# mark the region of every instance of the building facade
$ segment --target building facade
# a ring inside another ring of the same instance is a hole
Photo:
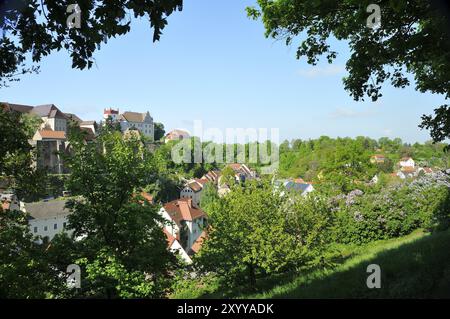
[[[44,201],[32,203],[26,203],[24,209],[30,216],[30,218],[28,222],[31,233],[36,236],[40,236],[43,239],[52,240],[55,235],[66,231],[71,236],[72,231],[67,229],[68,217],[71,213],[65,208],[66,200],[52,200],[50,201]]]

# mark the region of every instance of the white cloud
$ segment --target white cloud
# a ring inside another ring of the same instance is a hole
[[[307,69],[303,69],[299,70],[299,74],[302,76],[310,78],[324,77],[328,76],[332,76],[344,73],[345,71],[345,67],[341,65],[328,65],[324,67],[315,66]]]

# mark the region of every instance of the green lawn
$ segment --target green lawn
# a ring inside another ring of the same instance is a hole
[[[181,289],[174,294],[173,298],[444,298],[450,298],[450,231],[437,233],[430,235],[418,230],[410,235],[400,238],[375,242],[364,246],[339,246],[344,261],[334,269],[309,271],[301,274],[286,274],[258,280],[258,293],[250,294],[244,290],[237,289],[231,290],[220,289],[217,282],[214,278],[210,278],[205,282],[192,284]],[[369,264],[378,264],[381,268],[381,289],[368,289],[366,285],[367,274],[366,269]]]

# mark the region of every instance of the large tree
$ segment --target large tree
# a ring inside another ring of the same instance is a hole
[[[68,51],[72,59],[72,67],[80,69],[90,68],[94,61],[92,54],[112,37],[123,35],[130,31],[132,17],[144,17],[149,20],[150,26],[153,30],[153,41],[159,40],[163,29],[167,24],[167,17],[176,10],[182,10],[182,0],[106,0],[102,1],[90,0],[5,0],[0,2],[0,28],[2,32],[0,39],[0,87],[9,81],[18,79],[17,75],[37,70],[37,64],[42,57],[63,49]],[[76,16],[70,16],[80,11],[79,28],[76,24]],[[30,64],[26,59],[29,54],[34,64]],[[74,24],[69,28],[68,22]],[[76,2],[78,8],[73,7]]]
[[[0,179],[6,179],[19,198],[19,199],[32,198],[41,193],[41,189],[45,186],[45,172],[38,169],[31,169],[36,159],[36,153],[28,141],[34,133],[38,122],[34,118],[9,110],[5,104],[0,104]]]
[[[329,0],[258,0],[260,9],[248,8],[248,15],[256,19],[261,17],[266,29],[266,36],[285,40],[288,46],[300,36],[297,52],[297,58],[306,57],[308,63],[315,65],[321,56],[325,56],[330,64],[338,55],[330,45],[330,38],[347,41],[351,50],[351,55],[346,65],[348,76],[343,79],[345,88],[355,100],[363,100],[365,96],[375,101],[382,96],[382,84],[387,81],[396,87],[403,88],[410,84],[408,73],[413,75],[416,91],[440,94],[446,99],[450,99],[450,73],[449,8],[445,1],[408,0],[347,0],[343,1]],[[420,127],[430,129],[433,141],[441,141],[450,137],[450,106],[445,104],[436,108],[434,116],[424,115]],[[369,4],[378,4],[381,10],[381,26],[373,28],[368,26],[368,22],[375,22]]]
[[[50,297],[53,292],[64,289],[64,280],[58,276],[58,272],[49,266],[46,253],[47,243],[39,244],[30,231],[28,223],[29,215],[21,211],[11,209],[11,205],[7,205],[1,200],[0,208],[0,298],[39,298]],[[41,187],[44,175],[39,171],[32,169],[33,158],[32,149],[28,142],[31,133],[34,120],[25,117],[19,113],[9,111],[5,105],[0,105],[0,181],[4,184],[9,185],[22,200],[25,195],[29,197],[38,193]]]
[[[298,269],[320,258],[320,250],[324,248],[330,224],[329,213],[320,199],[303,199],[295,194],[289,194],[290,199],[284,197],[268,183],[249,182],[244,186],[235,186],[232,192],[222,199],[217,199],[208,206],[209,221],[208,237],[195,260],[202,270],[215,273],[225,280],[227,284],[243,283],[251,288],[255,288],[258,276],[276,273],[292,269]]]
[[[158,207],[150,203],[139,195],[144,187],[156,181],[156,170],[152,154],[147,151],[143,143],[135,137],[125,138],[118,132],[103,130],[94,142],[86,144],[75,128],[69,133],[73,153],[65,160],[72,172],[68,182],[69,190],[82,196],[69,202],[68,207],[73,212],[69,217],[69,228],[73,229],[76,240],[72,262],[81,266],[84,275],[80,295],[86,297],[115,298],[133,298],[164,297],[169,286],[170,272],[176,264],[175,256],[167,248],[167,240],[163,232],[164,221],[158,213]]]

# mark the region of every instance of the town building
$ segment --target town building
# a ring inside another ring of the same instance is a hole
[[[52,104],[33,106],[7,103],[3,102],[1,104],[6,110],[26,114],[40,118],[42,122],[29,143],[37,149],[36,163],[35,164],[38,168],[45,169],[50,173],[60,174],[67,172],[59,152],[68,152],[69,146],[67,138],[67,134],[70,123],[78,124],[82,130],[88,131],[87,137],[92,140],[95,136],[95,131],[91,133],[91,128],[83,127],[83,122],[77,115],[70,113],[64,113],[56,106]]]
[[[255,179],[257,176],[256,172],[250,169],[247,165],[238,163],[231,163],[233,164],[228,164],[227,167],[230,167],[235,173],[235,177],[237,182],[246,182],[244,181]]]
[[[386,159],[384,155],[378,154],[374,154],[376,155],[372,155],[370,161],[373,164],[382,164],[384,163]]]
[[[207,179],[194,179],[187,182],[183,188],[180,193],[180,198],[183,199],[191,199],[194,206],[199,207],[204,186],[208,181]]]
[[[410,157],[404,157],[400,160],[399,165],[401,167],[410,167],[414,168],[415,166],[415,161]]]
[[[122,134],[129,130],[137,130],[144,136],[148,138],[153,141],[154,139],[154,124],[153,119],[148,111],[143,113],[133,112],[127,111],[121,114],[120,115],[119,109],[115,109],[110,108],[108,109],[104,109],[103,119],[105,120],[109,119],[114,122],[119,123]]]
[[[65,131],[55,131],[48,129],[42,129],[37,131],[30,142],[32,146],[36,147],[37,151],[36,164],[38,168],[45,169],[48,173],[61,174],[67,172],[64,166],[63,159],[61,153],[68,153],[68,143]]]
[[[25,203],[24,211],[30,215],[29,224],[29,228],[32,234],[36,236],[39,236],[43,239],[52,240],[55,235],[66,231],[69,235],[73,232],[67,229],[68,217],[70,215],[70,211],[66,208],[65,209],[66,200],[62,200],[56,199],[57,200],[43,201],[32,203]]]
[[[118,121],[119,113],[119,109],[115,110],[111,108],[107,109],[104,109],[103,119],[106,121],[106,120],[110,119],[112,121]]]
[[[314,186],[310,183],[304,182],[303,179],[299,179],[293,180],[287,179],[289,180],[278,180],[274,181],[274,187],[275,189],[280,191],[280,193],[283,197],[286,193],[289,193],[293,192],[301,194],[303,196],[305,196],[310,193],[314,191]]]
[[[119,121],[122,133],[129,129],[135,129],[139,130],[141,134],[152,140],[154,139],[154,127],[153,118],[151,117],[149,112],[144,113],[130,112],[125,112],[119,115]]]
[[[164,204],[160,211],[160,215],[168,222],[165,226],[165,231],[178,241],[184,251],[188,253],[192,253],[192,249],[191,249],[207,227],[207,215],[200,209],[194,206],[191,199],[184,198],[175,200],[168,203]]]
[[[215,185],[218,185],[219,179],[221,175],[221,172],[218,170],[214,170],[210,171],[203,176],[202,179],[207,179],[207,180]]]
[[[188,139],[190,138],[190,134],[187,131],[179,129],[177,129],[170,131],[165,137],[165,143],[167,143],[171,141],[179,140]]]

